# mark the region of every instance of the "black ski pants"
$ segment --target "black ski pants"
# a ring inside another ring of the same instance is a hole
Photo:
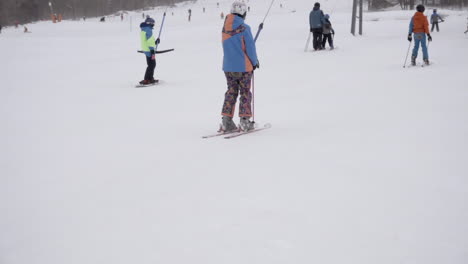
[[[439,27],[438,22],[434,22],[433,24],[432,22],[431,32],[433,32],[434,28],[435,26],[438,33],[439,31]]]
[[[144,78],[146,80],[153,80],[154,78],[154,72],[156,65],[156,60],[152,60],[151,57],[146,56],[147,66]]]
[[[323,29],[321,28],[312,28],[313,38],[313,46],[314,50],[322,49],[322,41]]]
[[[333,44],[333,40],[332,35],[331,33],[327,34],[323,34],[323,39],[322,46],[324,49],[327,41],[328,39],[329,46],[332,48],[334,48]]]

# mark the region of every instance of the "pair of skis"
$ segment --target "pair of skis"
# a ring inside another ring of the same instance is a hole
[[[251,130],[245,131],[239,131],[237,130],[229,132],[217,132],[219,133],[203,136],[201,137],[205,139],[207,138],[211,138],[215,137],[224,136],[225,139],[229,139],[238,137],[240,136],[249,134],[261,131],[272,127],[270,123],[268,123],[263,126],[264,127],[255,128]]]
[[[409,64],[406,68],[421,67],[427,67],[432,65],[434,63],[432,62],[428,63],[430,64],[421,63],[423,64],[417,63],[415,64],[417,65],[413,65]]]

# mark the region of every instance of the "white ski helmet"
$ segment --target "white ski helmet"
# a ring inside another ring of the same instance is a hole
[[[244,2],[238,1],[234,1],[232,5],[230,13],[231,12],[233,14],[237,14],[243,16],[246,14],[247,10],[246,4]]]

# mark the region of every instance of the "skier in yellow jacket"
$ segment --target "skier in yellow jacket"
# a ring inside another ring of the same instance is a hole
[[[145,73],[144,79],[140,83],[141,85],[145,85],[157,83],[159,81],[154,79],[154,72],[156,65],[155,56],[155,52],[156,44],[159,44],[159,37],[156,41],[152,31],[154,27],[155,20],[149,17],[144,22],[140,24],[141,31],[140,35],[141,39],[141,46],[142,50],[146,56],[147,66]]]

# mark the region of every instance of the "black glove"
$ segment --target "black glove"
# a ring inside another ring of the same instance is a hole
[[[310,32],[313,32],[313,30],[314,29],[310,28]]]
[[[407,38],[410,43],[412,40],[412,34],[409,34]]]
[[[262,22],[259,26],[259,29],[262,30],[263,28],[263,24]]]
[[[160,41],[160,39],[158,37],[155,42],[156,45],[159,45]]]
[[[254,70],[259,68],[260,66],[259,65],[259,61],[257,61],[257,64],[253,66],[253,68]]]
[[[432,38],[430,34],[428,34],[428,41],[430,41],[431,43],[432,39]]]
[[[333,29],[332,34],[333,35],[335,35],[335,31]]]

